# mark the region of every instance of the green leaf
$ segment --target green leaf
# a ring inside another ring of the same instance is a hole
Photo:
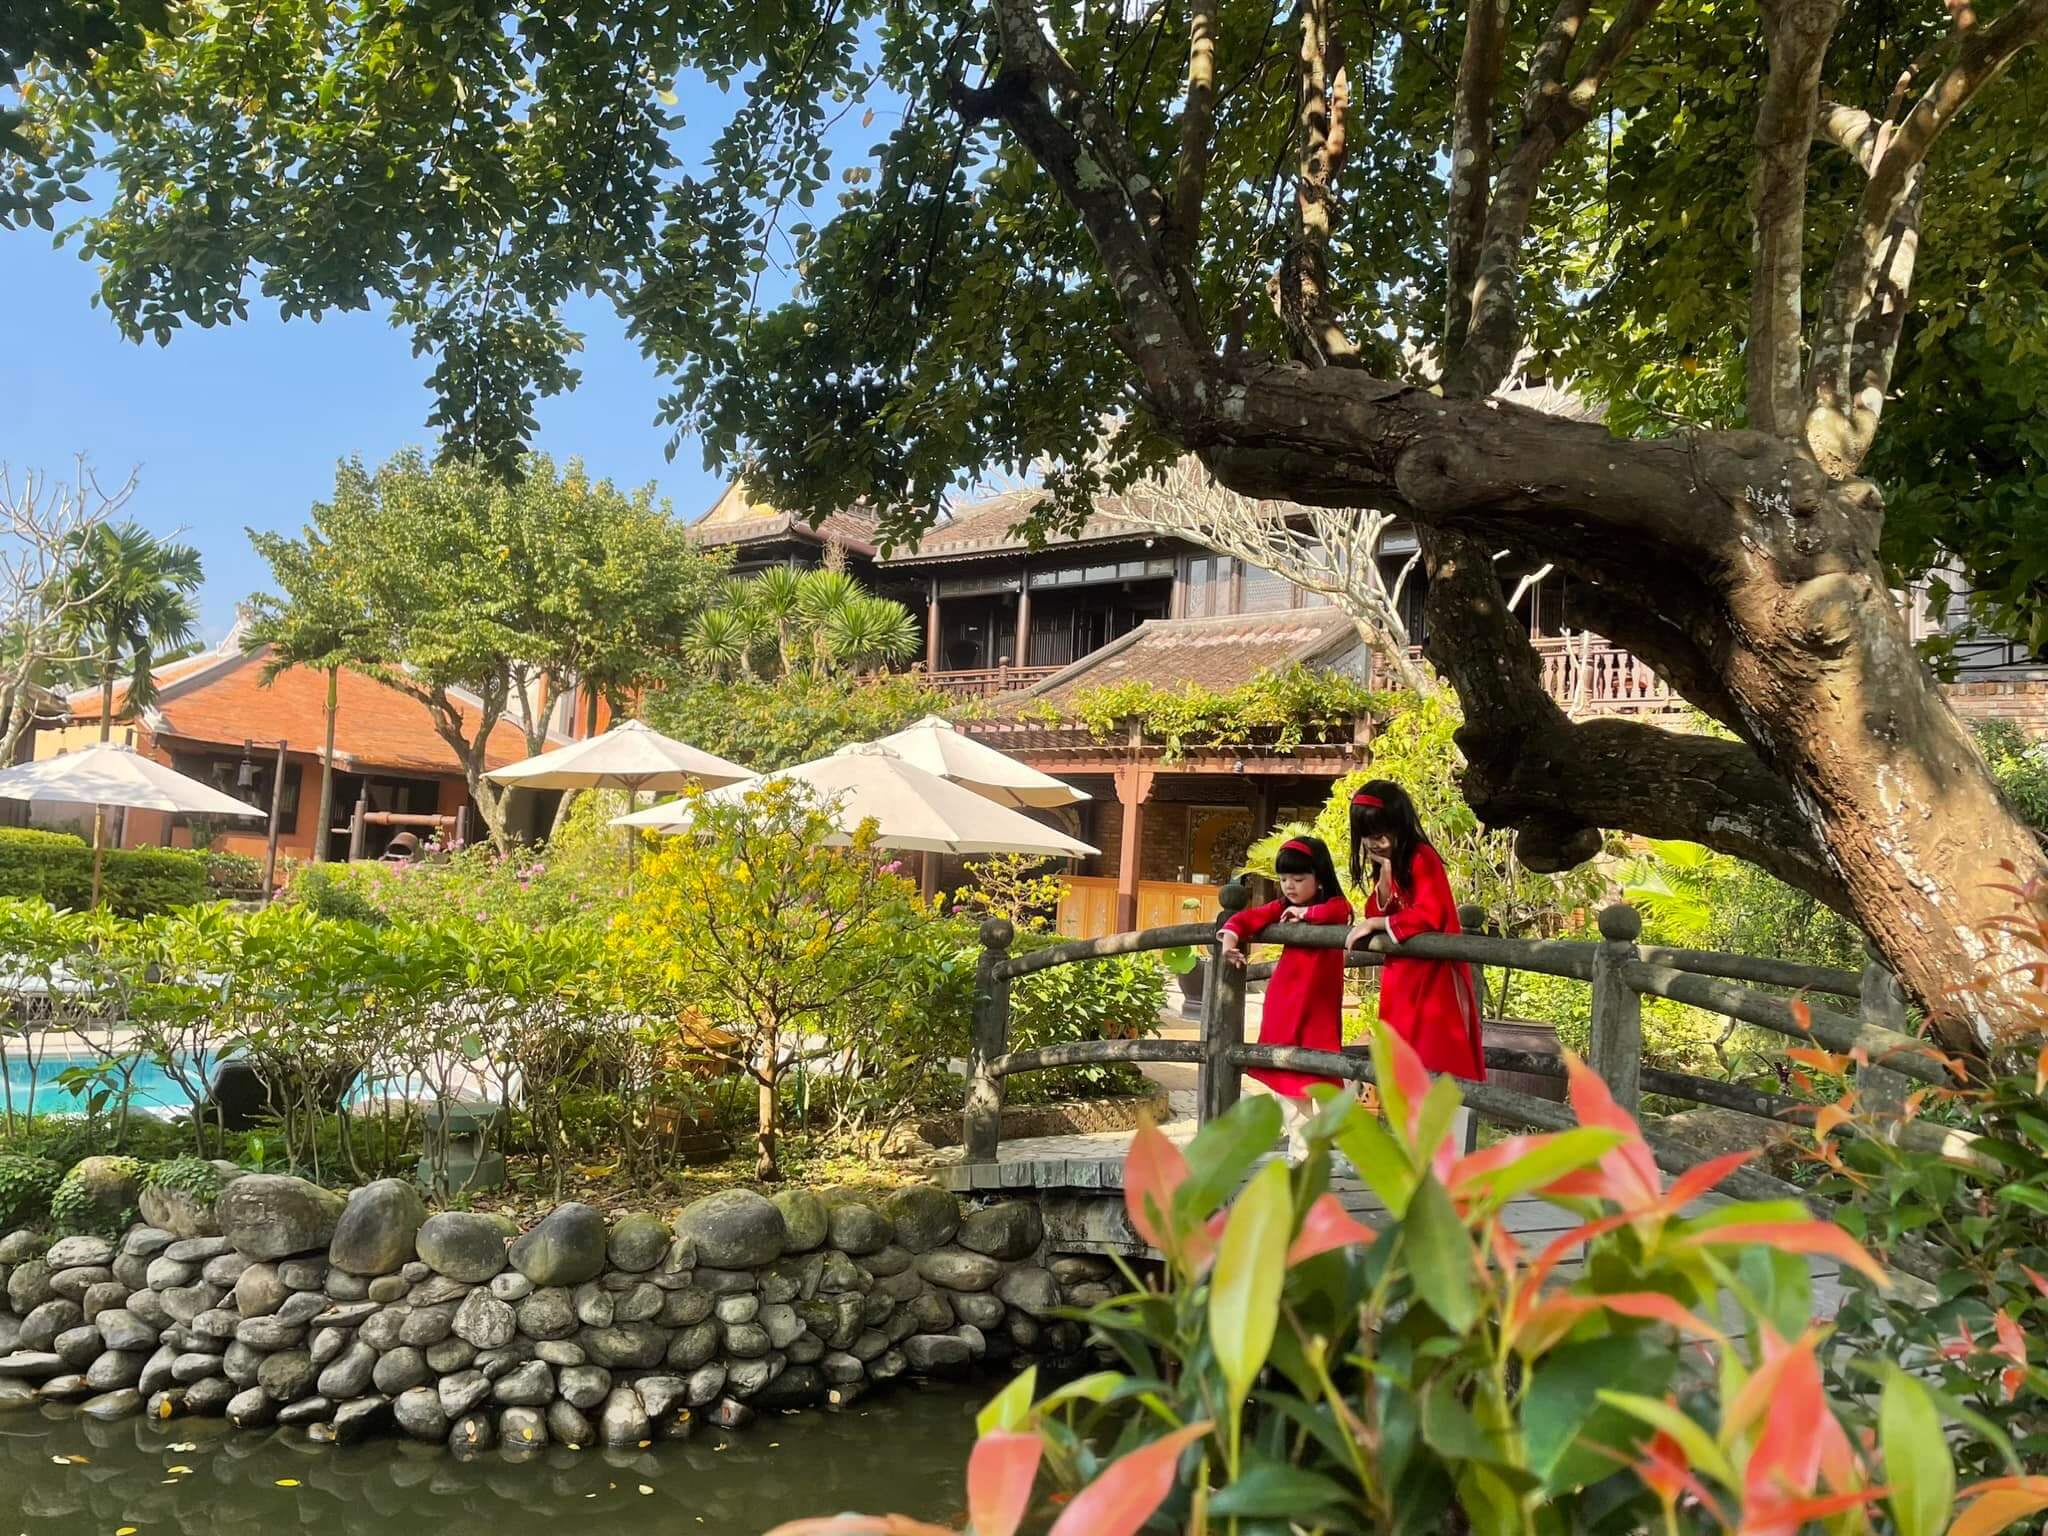
[[[1242,1100],[1230,1110],[1203,1128],[1185,1150],[1190,1172],[1175,1194],[1175,1220],[1184,1225],[1200,1224],[1236,1190],[1257,1159],[1273,1151],[1281,1133],[1281,1113],[1272,1095],[1260,1094]]]
[[[1419,1298],[1456,1333],[1463,1334],[1473,1325],[1478,1309],[1473,1273],[1474,1257],[1470,1236],[1462,1223],[1446,1189],[1433,1177],[1424,1177],[1401,1223],[1405,1249]]]
[[[1537,1139],[1531,1148],[1480,1181],[1489,1202],[1504,1203],[1531,1189],[1542,1187],[1572,1172],[1592,1166],[1626,1138],[1620,1132],[1600,1127],[1581,1126]]]
[[[1598,1395],[1601,1401],[1671,1436],[1684,1452],[1691,1466],[1728,1487],[1739,1487],[1741,1482],[1727,1458],[1710,1434],[1677,1407],[1658,1398],[1611,1390],[1601,1390]],[[1723,1397],[1730,1395],[1728,1385],[1723,1381]]]
[[[1941,1414],[1924,1386],[1893,1363],[1888,1367],[1880,1401],[1879,1428],[1884,1460],[1884,1478],[1890,1489],[1889,1502],[1901,1536],[1939,1536],[1947,1527],[1956,1492],[1956,1468],[1945,1438]]]
[[[1178,946],[1158,951],[1159,959],[1166,970],[1173,975],[1186,975],[1196,969],[1202,958],[1201,952],[1194,946]]]
[[[983,1408],[977,1418],[977,1432],[983,1435],[996,1431],[1020,1431],[1029,1420],[1036,1384],[1036,1367],[1029,1366],[1015,1378]]]
[[[1232,1207],[1219,1247],[1208,1290],[1208,1326],[1212,1346],[1234,1399],[1244,1398],[1267,1359],[1278,1320],[1278,1303],[1285,1276],[1287,1244],[1294,1214],[1286,1164],[1277,1161],[1268,1163],[1251,1181]]]
[[[1543,1356],[1531,1369],[1522,1397],[1521,1416],[1528,1468],[1553,1492],[1582,1487],[1612,1474],[1616,1469],[1611,1452],[1629,1453],[1649,1431],[1619,1407],[1602,1402],[1600,1392],[1606,1383],[1625,1380],[1649,1393],[1663,1389],[1676,1367],[1676,1357],[1660,1336],[1641,1330],[1562,1346]]]
[[[1422,1398],[1421,1429],[1424,1441],[1441,1456],[1452,1461],[1499,1463],[1504,1461],[1504,1451],[1495,1438],[1489,1435],[1460,1400],[1458,1386],[1448,1378],[1438,1377]]]
[[[1313,1513],[1348,1503],[1353,1495],[1328,1475],[1249,1455],[1236,1480],[1209,1498],[1210,1515],[1228,1518],[1285,1518],[1296,1524],[1312,1524]]]
[[[1363,1180],[1397,1220],[1406,1213],[1418,1180],[1409,1157],[1380,1120],[1358,1107],[1336,1135],[1336,1145]]]

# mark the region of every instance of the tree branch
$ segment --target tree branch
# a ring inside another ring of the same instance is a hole
[[[1194,275],[1197,268],[1203,201],[1212,142],[1216,94],[1216,41],[1219,11],[1218,0],[1192,0],[1186,97],[1181,114],[1179,162],[1176,173],[1172,211],[1167,227],[1164,254],[1190,303],[1194,297]],[[1188,313],[1191,330],[1200,327],[1196,315]]]
[[[1828,45],[1841,14],[1838,0],[1766,0],[1764,11],[1770,66],[1755,125],[1757,164],[1754,181],[1750,330],[1746,352],[1748,418],[1752,428],[1785,437],[1798,435],[1802,422],[1802,363],[1804,235],[1808,167],[1818,110],[1818,84]]]
[[[1821,101],[1816,127],[1818,136],[1842,151],[1868,174],[1874,163],[1879,132],[1877,120],[1869,113],[1823,97]]]
[[[1855,473],[1870,449],[1881,413],[1898,329],[1908,302],[1923,167],[1930,148],[1984,87],[1997,77],[2018,53],[2048,35],[2048,0],[2022,0],[1989,26],[1969,23],[1962,32],[1955,63],[1928,88],[1894,132],[1885,133],[1853,223],[1839,248],[1824,298],[1807,393],[1806,439],[1824,468],[1839,478]]]
[[[1507,0],[1471,0],[1454,98],[1450,169],[1450,198],[1447,222],[1447,286],[1445,359],[1454,359],[1461,354],[1469,328],[1472,298],[1491,187],[1492,133],[1491,119],[1500,80],[1510,19]]]
[[[1329,0],[1301,0],[1296,113],[1299,155],[1296,185],[1296,233],[1273,283],[1274,302],[1299,359],[1314,364],[1354,361],[1359,349],[1334,321],[1328,278],[1328,250],[1335,223],[1335,185],[1345,154],[1349,86],[1342,42],[1330,22]]]

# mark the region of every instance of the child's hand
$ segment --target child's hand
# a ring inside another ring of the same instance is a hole
[[[1309,908],[1304,905],[1290,905],[1284,909],[1281,915],[1281,921],[1305,921],[1308,915]]]
[[[1219,937],[1219,948],[1223,962],[1241,970],[1246,965],[1246,958],[1243,952],[1238,934],[1232,931],[1226,930]]]
[[[1383,917],[1370,917],[1354,926],[1347,939],[1347,947],[1356,947],[1366,943],[1376,934],[1387,931],[1387,919]]]

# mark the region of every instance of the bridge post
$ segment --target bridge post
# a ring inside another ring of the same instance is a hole
[[[1640,914],[1626,903],[1605,907],[1597,917],[1602,940],[1595,952],[1592,984],[1589,1055],[1591,1068],[1604,1080],[1617,1103],[1632,1115],[1640,1114],[1642,1053],[1641,998],[1625,981],[1622,968],[1639,958]]]
[[[1222,963],[1220,948],[1213,948],[1207,961],[1210,971],[1203,1004],[1202,1027],[1203,1056],[1199,1074],[1198,1119],[1204,1124],[1228,1111],[1240,1098],[1240,1067],[1224,1058],[1222,1053],[1243,1043],[1246,1002],[1245,970]],[[1217,929],[1249,904],[1249,890],[1236,879],[1222,887]]]
[[[1006,1053],[1009,1016],[1009,981],[994,974],[1014,939],[1014,926],[1006,919],[992,917],[984,921],[979,932],[983,947],[977,965],[963,1130],[964,1159],[969,1163],[991,1163],[997,1161],[1003,1100],[1003,1081],[988,1071],[988,1064]]]
[[[1899,983],[1875,948],[1866,944],[1866,964],[1861,974],[1859,1012],[1864,1023],[1908,1034],[1905,997]],[[1881,1118],[1886,1139],[1896,1140],[1903,1123],[1910,1084],[1904,1075],[1875,1063],[1857,1067],[1854,1084],[1863,1109]]]

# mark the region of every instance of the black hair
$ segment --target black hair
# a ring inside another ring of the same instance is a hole
[[[1275,856],[1275,874],[1306,874],[1315,876],[1317,884],[1316,900],[1321,903],[1342,896],[1342,890],[1329,846],[1318,837],[1304,835],[1287,839]]]
[[[1412,889],[1413,863],[1417,849],[1428,844],[1412,799],[1400,785],[1388,780],[1371,780],[1359,786],[1353,795],[1350,813],[1350,867],[1353,886],[1362,891],[1370,890],[1370,861],[1363,852],[1364,841],[1370,837],[1387,836],[1393,841],[1389,861],[1397,887]]]

